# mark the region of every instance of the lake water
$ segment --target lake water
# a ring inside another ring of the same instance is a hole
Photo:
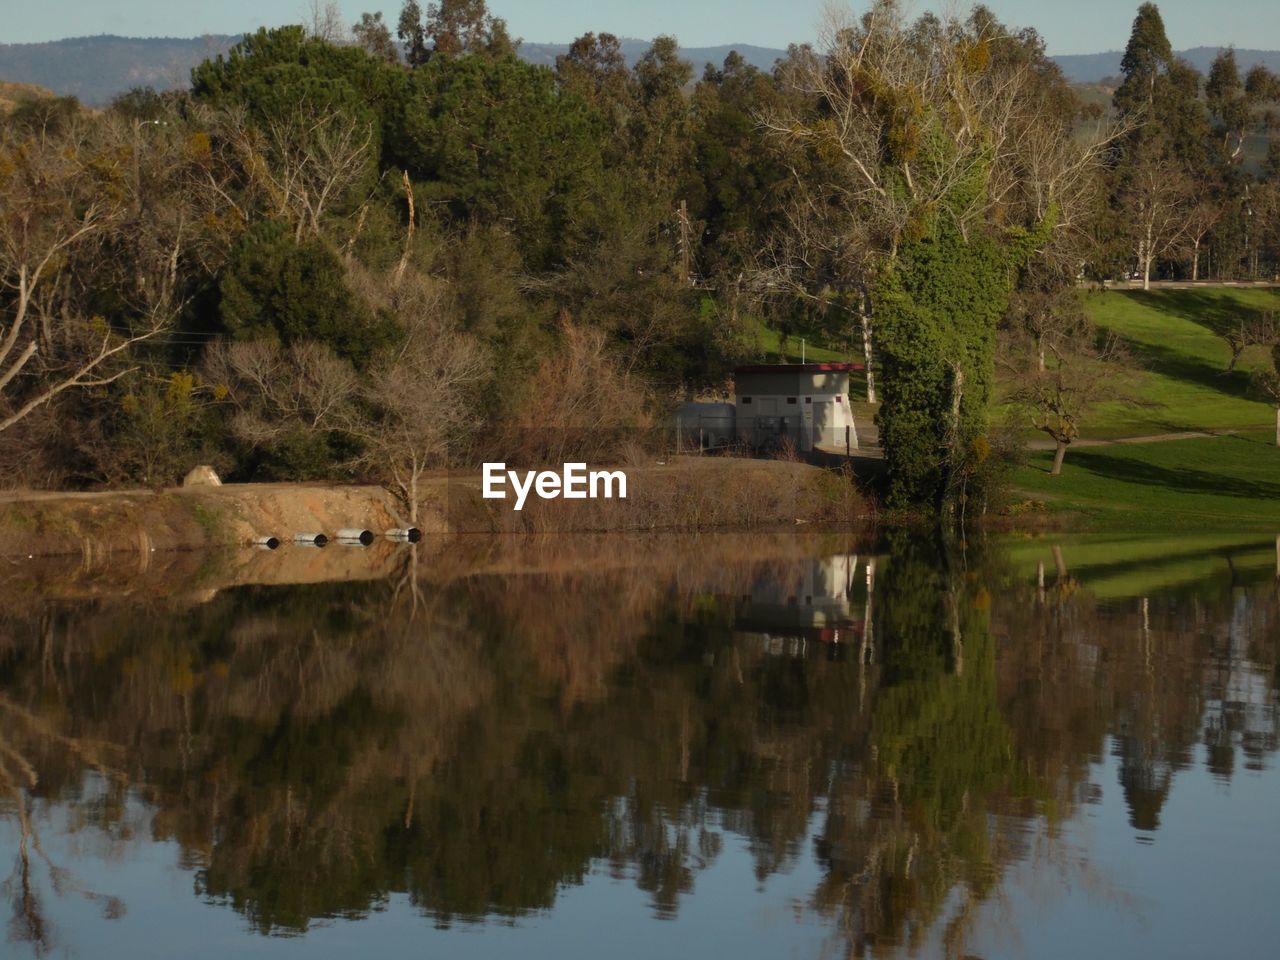
[[[1038,538],[958,547],[898,534],[874,543],[838,537],[589,538],[468,540],[342,553],[335,550],[187,559],[188,567],[83,572],[15,567],[0,579],[0,902],[5,912],[4,957],[658,957],[1271,957],[1280,941],[1280,566],[1274,538],[1251,536],[1175,540]],[[272,570],[298,571],[274,579],[351,580],[267,586]]]

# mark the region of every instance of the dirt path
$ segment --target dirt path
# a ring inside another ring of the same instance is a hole
[[[1069,446],[1076,448],[1164,442],[1189,439],[1206,438],[1235,435],[1246,431],[1242,429],[1223,429],[1225,430],[1172,432],[1152,435],[1127,437],[1108,439],[1077,439]],[[1055,441],[1037,439],[1028,442],[1028,449],[1039,451],[1055,450]]]
[[[1104,439],[1096,438],[1078,439],[1071,444],[1072,449],[1080,448],[1130,444],[1140,444],[1234,435],[1253,429],[1266,429],[1270,424],[1261,424],[1257,427],[1214,430],[1193,430],[1168,432],[1157,434]],[[855,459],[880,459],[884,456],[879,444],[878,431],[874,423],[864,423],[860,421],[858,427],[861,449],[853,455]],[[1031,439],[1026,446],[1034,451],[1052,451],[1056,444],[1050,439]],[[831,452],[844,453],[833,448]]]

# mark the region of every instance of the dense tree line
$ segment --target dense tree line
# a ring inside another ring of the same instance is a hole
[[[0,121],[0,452],[9,482],[55,485],[174,481],[199,461],[238,479],[373,478],[397,484],[411,501],[418,475],[491,448],[515,460],[532,430],[555,423],[582,456],[609,457],[599,438],[663,423],[669,400],[723,385],[733,363],[748,356],[756,323],[861,353],[886,444],[892,502],[963,508],[988,482],[991,446],[986,419],[1001,334],[1016,367],[1038,374],[1104,360],[1070,304],[1082,276],[1254,277],[1275,272],[1280,236],[1280,146],[1255,157],[1277,95],[1276,79],[1259,68],[1242,77],[1229,50],[1204,79],[1172,56],[1154,5],[1140,9],[1110,115],[1085,110],[1032,30],[1012,31],[980,6],[964,19],[906,19],[896,0],[877,0],[861,18],[831,21],[819,49],[796,45],[767,73],[733,55],[697,75],[668,36],[629,66],[611,34],[584,34],[551,69],[520,62],[505,23],[480,0],[449,0],[423,8],[410,0],[393,26],[370,13],[348,30],[330,11],[307,27],[261,30],[193,71],[190,90],[165,95],[137,89],[95,114],[66,98],[26,102]]]

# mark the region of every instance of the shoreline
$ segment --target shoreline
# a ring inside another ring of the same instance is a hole
[[[299,533],[323,533],[332,538],[339,529],[366,528],[380,538],[385,531],[414,525],[426,536],[460,533],[511,533],[760,530],[822,524],[849,527],[868,524],[874,517],[848,477],[801,462],[689,457],[651,466],[625,468],[631,484],[626,500],[531,500],[517,513],[508,501],[484,500],[479,475],[430,477],[421,482],[417,518],[411,525],[405,507],[388,489],[374,485],[331,485],[298,483],[205,485],[165,489],[88,492],[19,492],[0,494],[0,558],[16,560],[79,555],[86,566],[96,566],[103,558],[133,556],[143,565],[152,554],[251,545],[260,537],[275,536],[285,543]]]

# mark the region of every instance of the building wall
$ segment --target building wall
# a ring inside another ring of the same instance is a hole
[[[848,373],[839,371],[803,372],[770,371],[766,373],[739,373],[735,382],[737,433],[742,441],[759,446],[779,442],[785,436],[801,450],[808,450],[815,446],[843,447],[845,440],[845,427],[854,425],[850,406]],[[856,447],[856,434],[851,428],[851,438]]]

